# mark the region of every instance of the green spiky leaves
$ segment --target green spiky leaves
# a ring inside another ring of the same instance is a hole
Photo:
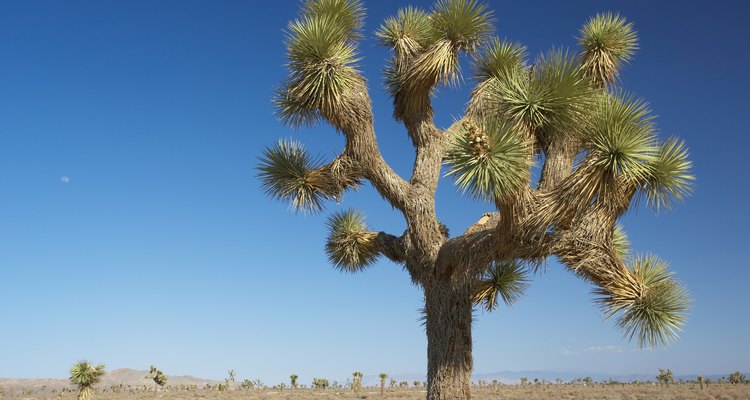
[[[619,96],[611,94],[606,94],[600,97],[600,101],[591,127],[589,144],[592,151],[594,164],[602,169],[612,176],[621,175],[631,181],[638,181],[646,178],[649,173],[649,163],[654,161],[658,148],[655,129],[652,122],[653,118],[647,105],[642,101],[629,96]]]
[[[493,30],[493,25],[492,13],[485,4],[481,4],[476,0],[438,0],[435,5],[431,16],[432,34],[436,40],[447,40],[458,51],[473,52],[479,44],[487,39]]]
[[[276,102],[278,115],[283,122],[295,128],[299,126],[316,122],[320,114],[331,116],[343,112],[342,108],[348,93],[362,83],[355,66],[358,60],[355,42],[360,36],[359,31],[364,17],[361,2],[354,0],[310,0],[305,3],[301,17],[289,24],[287,35],[287,53],[290,75],[287,81],[277,92]]]
[[[100,381],[105,372],[105,365],[103,364],[93,365],[87,361],[83,360],[78,362],[71,367],[69,380],[71,384],[77,385],[79,392],[77,399],[80,400],[89,400],[93,399],[92,386],[100,382]]]
[[[587,21],[580,31],[580,36],[578,40],[582,48],[583,67],[589,77],[590,75],[600,87],[614,83],[619,73],[621,66],[630,60],[638,47],[637,35],[633,28],[633,24],[628,22],[617,14],[607,13],[599,14]]]
[[[527,51],[526,47],[516,42],[494,38],[482,52],[479,56],[475,57],[474,62],[475,75],[478,80],[482,81],[493,78],[499,78],[503,77],[510,71],[514,71],[522,68],[526,66]]]
[[[651,163],[655,160],[658,149],[658,142],[650,111],[645,103],[632,97],[619,94],[607,93],[601,95],[589,121],[586,125],[587,129],[582,138],[584,148],[589,152],[569,182],[564,183],[567,203],[585,205],[592,201],[596,201],[620,215],[626,211],[635,192],[642,183],[651,176]]]
[[[650,174],[643,185],[643,190],[651,207],[657,211],[661,208],[671,208],[674,202],[680,202],[692,192],[694,177],[691,173],[692,164],[688,158],[688,150],[682,141],[670,137],[660,147],[656,158],[650,165]]]
[[[458,186],[473,197],[489,200],[514,198],[529,181],[530,161],[528,157],[529,145],[521,134],[509,123],[502,120],[489,118],[478,121],[465,120],[453,136],[445,161],[449,168],[447,175],[453,177]]]
[[[289,203],[291,208],[295,211],[310,212],[316,212],[324,209],[324,201],[332,197],[324,190],[324,183],[315,170],[321,166],[320,160],[311,156],[301,143],[293,140],[279,140],[275,145],[264,150],[263,155],[259,158],[260,164],[258,168],[262,187],[266,194],[273,198]]]
[[[647,105],[642,101],[633,97],[619,93],[607,93],[599,97],[598,104],[588,125],[588,131],[583,138],[584,147],[590,152],[576,174],[573,190],[580,194],[580,198],[593,199],[597,196],[607,202],[617,204],[618,213],[624,212],[631,198],[638,190],[640,195],[645,195],[650,206],[657,211],[662,207],[669,208],[675,201],[679,202],[691,192],[694,178],[691,173],[692,164],[688,159],[688,152],[683,142],[673,139],[668,139],[662,143],[659,142],[651,113]]]
[[[73,384],[81,386],[90,386],[98,383],[105,372],[105,364],[99,364],[95,366],[87,361],[83,360],[78,362],[71,367],[69,380]]]
[[[602,305],[607,319],[616,317],[616,324],[630,340],[636,339],[638,346],[651,348],[668,344],[676,339],[685,322],[690,303],[690,297],[685,288],[673,277],[673,273],[669,272],[667,263],[653,256],[639,256],[631,259],[627,273],[617,275],[613,282],[595,292],[601,296],[597,301]]]
[[[435,5],[429,17],[430,24],[429,39],[431,46],[418,56],[404,78],[410,92],[424,92],[439,82],[446,85],[456,84],[460,76],[458,56],[460,52],[473,53],[481,43],[487,40],[492,32],[492,14],[485,5],[480,3],[476,0],[438,0]]]
[[[594,90],[580,68],[573,54],[559,50],[553,50],[538,58],[531,72],[525,69],[515,69],[499,75],[487,89],[485,95],[492,112],[498,113],[516,124],[530,128],[533,132],[547,136],[554,135],[558,136],[575,134],[583,126],[582,121],[595,100]]]
[[[156,384],[160,386],[164,386],[167,382],[168,378],[167,377],[163,372],[152,365],[151,367],[150,365],[150,370],[149,375],[144,378],[148,379],[152,379],[155,383]]]
[[[518,263],[514,262],[498,263],[494,262],[485,273],[475,284],[472,300],[475,305],[480,305],[486,310],[490,312],[496,310],[499,304],[500,298],[508,307],[517,302],[529,286],[528,271]]]
[[[612,243],[614,247],[616,254],[622,259],[626,258],[630,253],[630,243],[627,234],[624,229],[625,228],[619,223],[614,226],[612,238]]]
[[[325,246],[325,250],[331,263],[339,270],[349,272],[357,272],[364,269],[374,263],[378,255],[375,245],[377,233],[367,231],[362,214],[354,209],[335,213],[329,217],[327,224],[329,229],[329,236]]]
[[[306,0],[303,5],[302,12],[303,17],[314,18],[332,18],[341,31],[346,37],[346,39],[355,40],[361,39],[361,29],[364,23],[365,8],[361,0]]]
[[[412,55],[425,46],[429,45],[430,33],[430,18],[427,13],[417,8],[411,7],[407,7],[398,10],[396,16],[387,18],[376,33],[376,35],[381,45],[395,49],[397,53],[407,54]]]

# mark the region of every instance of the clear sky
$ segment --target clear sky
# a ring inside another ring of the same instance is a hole
[[[343,380],[356,369],[371,374],[426,371],[426,338],[417,318],[422,296],[400,267],[383,260],[360,275],[344,275],[329,267],[323,249],[327,213],[346,206],[364,209],[371,228],[401,234],[405,223],[368,187],[347,194],[343,203],[315,216],[296,215],[262,194],[255,169],[261,149],[281,137],[297,137],[314,152],[330,157],[338,153],[343,139],[327,126],[292,132],[276,121],[271,100],[274,86],[285,77],[283,29],[296,12],[298,1],[96,1],[0,1],[0,377],[63,377],[72,363],[83,357],[113,367],[144,369],[153,363],[168,373],[220,378],[234,368],[239,379],[252,378],[274,385],[296,372],[304,384],[316,375]],[[637,351],[591,302],[591,289],[551,261],[518,305],[490,315],[478,311],[474,331],[475,372],[542,369],[623,373],[655,373],[660,366],[678,374],[750,371],[750,295],[747,289],[750,276],[750,192],[746,154],[750,144],[748,7],[744,1],[674,2],[592,0],[579,2],[492,1],[498,34],[525,43],[533,55],[553,47],[574,47],[578,28],[597,11],[616,10],[637,24],[641,49],[622,75],[624,88],[650,101],[663,134],[682,136],[690,147],[697,183],[694,195],[672,212],[656,215],[644,206],[623,218],[635,251],[652,252],[668,260],[692,293],[694,304],[682,339],[667,349]],[[388,55],[369,34],[361,46],[363,72],[369,80],[376,116],[376,130],[385,158],[403,175],[409,172],[413,153],[404,130],[391,119],[390,99],[384,94],[381,70]],[[447,179],[439,186],[438,213],[454,233],[462,231],[490,207],[461,197]],[[468,78],[460,89],[439,90],[437,123],[444,127],[461,114],[472,82]],[[367,27],[369,33],[407,1],[369,2]]]

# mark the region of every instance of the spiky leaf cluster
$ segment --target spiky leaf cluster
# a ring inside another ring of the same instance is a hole
[[[105,365],[103,364],[93,365],[87,361],[83,360],[78,362],[71,367],[69,380],[71,384],[77,385],[79,392],[77,399],[80,400],[89,400],[93,399],[92,387],[101,381],[101,377],[105,374]]]
[[[162,371],[157,369],[153,364],[150,368],[150,375],[145,378],[147,378],[152,379],[155,383],[156,384],[160,386],[164,386],[166,383],[168,378],[167,377]]]
[[[358,272],[374,263],[378,255],[375,246],[376,233],[368,232],[361,213],[353,209],[335,213],[329,217],[327,224],[329,233],[325,248],[326,252],[331,263],[340,270],[348,272]]]
[[[578,40],[582,48],[582,63],[587,75],[591,76],[600,87],[604,87],[606,83],[613,84],[618,75],[621,66],[629,61],[638,48],[638,40],[633,25],[617,14],[608,13],[598,14],[587,21],[580,31],[580,36]]]
[[[586,134],[583,138],[583,146],[588,152],[566,189],[575,195],[565,201],[586,205],[590,201],[595,199],[620,214],[627,210],[631,198],[638,188],[643,186],[645,181],[651,177],[651,163],[656,160],[658,149],[658,142],[650,111],[644,102],[631,96],[621,94],[607,93],[600,96],[591,118],[588,122]]]
[[[459,56],[461,52],[473,53],[480,44],[488,39],[492,31],[492,15],[485,5],[475,0],[438,0],[430,14],[414,9],[409,9],[397,15],[395,19],[389,19],[380,31],[381,41],[396,50],[393,66],[387,72],[389,88],[394,97],[399,96],[399,90],[404,90],[411,95],[424,95],[429,93],[438,82],[447,85],[456,84],[460,76],[459,65]]]
[[[614,226],[612,241],[613,245],[618,256],[622,259],[626,258],[630,253],[630,243],[627,234],[624,229],[625,228],[619,223]]]
[[[656,210],[663,208],[670,209],[674,202],[680,202],[692,192],[694,177],[691,173],[692,164],[688,157],[688,151],[683,141],[673,138],[669,138],[661,145],[655,158],[650,164],[649,175],[643,185],[643,190],[646,194],[649,205]]]
[[[290,75],[287,81],[277,92],[277,112],[282,121],[294,127],[315,123],[321,114],[329,116],[344,112],[343,107],[347,94],[362,83],[356,70],[357,52],[355,41],[359,38],[359,31],[363,18],[363,8],[359,0],[309,0],[305,4],[302,14],[298,19],[289,24],[287,35],[287,55]]]
[[[262,188],[268,196],[289,203],[293,211],[314,212],[324,209],[324,200],[331,198],[322,189],[323,183],[314,172],[321,164],[320,160],[311,156],[300,142],[292,140],[279,140],[275,145],[264,150],[263,154],[259,159],[260,163],[258,167]]]
[[[494,262],[485,273],[475,284],[472,300],[475,305],[480,305],[489,312],[493,311],[498,307],[500,298],[508,307],[517,302],[529,286],[528,271],[516,262]]]
[[[447,175],[453,177],[457,185],[467,193],[474,197],[491,200],[513,197],[529,182],[529,172],[528,143],[513,125],[501,119],[488,118],[477,121],[465,120],[462,124],[461,129],[457,129],[446,155],[445,162],[449,168]]]
[[[591,152],[591,161],[609,176],[620,175],[633,182],[643,180],[649,176],[649,164],[654,161],[658,150],[658,145],[655,129],[652,122],[653,118],[647,105],[643,101],[627,95],[606,94],[601,96],[591,126],[587,144]]]
[[[503,116],[517,125],[527,127],[534,133],[541,136],[546,141],[552,140],[552,136],[565,137],[577,134],[582,127],[585,118],[595,99],[595,92],[588,79],[583,73],[574,55],[566,51],[553,50],[537,58],[532,70],[512,69],[499,75],[487,89],[486,94],[491,111]]]
[[[433,89],[435,84],[440,83],[446,85],[452,85],[457,83],[459,78],[459,55],[448,40],[440,40],[418,55],[405,71],[403,75],[399,77],[398,84],[395,89],[405,88],[408,95],[416,95],[422,93],[428,93]]]
[[[479,55],[474,58],[475,77],[480,81],[494,78],[497,79],[503,77],[510,71],[521,69],[526,66],[527,52],[527,48],[519,43],[510,41],[505,39],[501,40],[497,38],[493,38],[487,45]]]
[[[80,387],[89,387],[100,382],[101,378],[105,372],[105,364],[99,364],[95,366],[87,361],[83,360],[73,365],[70,370],[70,376],[69,380],[71,383]]]
[[[635,339],[639,347],[654,347],[658,345],[666,345],[676,339],[686,319],[685,314],[689,308],[690,298],[685,288],[673,277],[673,273],[669,272],[667,263],[653,256],[639,256],[631,259],[627,274],[617,276],[612,283],[596,291],[601,297],[597,300],[602,306],[608,319],[616,316],[616,323],[630,340]]]
[[[364,23],[364,19],[365,9],[363,3],[359,0],[305,0],[301,11],[302,17],[315,18],[325,17],[334,19],[335,24],[339,26],[348,40],[359,40],[362,38],[361,29]]]
[[[398,53],[412,55],[424,47],[430,45],[430,17],[424,10],[409,6],[398,10],[396,16],[387,18],[376,33],[376,35],[381,45],[394,49]]]
[[[473,52],[479,44],[486,40],[493,31],[492,11],[488,10],[486,5],[481,3],[477,0],[438,0],[435,5],[430,16],[432,29],[433,41],[445,40],[451,43],[452,47],[457,51]]]

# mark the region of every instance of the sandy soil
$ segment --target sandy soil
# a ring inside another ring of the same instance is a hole
[[[552,399],[571,400],[575,399],[598,400],[750,400],[750,384],[737,385],[723,384],[712,384],[701,390],[697,384],[674,384],[666,387],[648,384],[636,385],[593,385],[589,386],[569,385],[504,385],[497,388],[473,388],[472,395],[474,400],[525,400]],[[350,390],[338,389],[319,390],[299,389],[293,393],[288,390],[259,389],[253,390],[241,390],[237,389],[221,392],[214,390],[180,390],[173,388],[157,392],[157,400],[217,399],[222,400],[409,400],[420,400],[425,398],[425,391],[418,389],[388,389],[382,397],[378,388],[366,388],[356,394]],[[0,399],[7,400],[76,400],[76,392],[68,389],[64,391],[40,387],[34,388],[7,387],[0,389]],[[94,399],[131,400],[154,400],[154,392],[141,389],[130,389],[126,388],[113,392],[111,388],[98,388]]]

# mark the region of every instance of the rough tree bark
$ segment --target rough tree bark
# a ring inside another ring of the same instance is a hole
[[[451,282],[439,281],[428,285],[424,288],[425,304],[426,329],[428,344],[428,375],[427,398],[439,400],[448,399],[470,399],[470,378],[472,370],[472,338],[471,329],[473,305],[471,299],[471,288],[469,282]]]

